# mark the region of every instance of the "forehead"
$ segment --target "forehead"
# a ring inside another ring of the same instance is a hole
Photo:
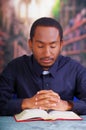
[[[53,27],[39,26],[38,26],[35,31],[34,37],[40,39],[40,38],[43,39],[57,39],[55,38],[59,37],[59,30],[57,28]]]

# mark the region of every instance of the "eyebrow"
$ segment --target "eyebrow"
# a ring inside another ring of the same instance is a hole
[[[38,40],[35,41],[43,44],[45,43],[45,42]],[[49,43],[52,44],[57,42],[61,42],[59,41],[53,41]]]

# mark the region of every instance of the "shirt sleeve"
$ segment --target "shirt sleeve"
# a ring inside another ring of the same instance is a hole
[[[14,88],[15,82],[15,77],[16,73],[15,68],[12,63],[8,64],[7,66],[0,76],[0,115],[6,115],[4,116],[9,115],[13,115],[20,112],[21,111],[21,107],[22,99],[14,99],[13,96],[15,92],[15,86]]]
[[[86,67],[85,69],[82,65],[78,65],[76,71],[77,71],[76,80],[75,95],[78,99],[79,100],[74,101],[73,104],[73,109],[72,110],[78,114],[82,115],[86,115]]]

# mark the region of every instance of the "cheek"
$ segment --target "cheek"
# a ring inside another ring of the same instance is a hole
[[[42,51],[35,48],[34,47],[33,52],[34,56],[37,58],[38,58],[42,55]]]
[[[55,48],[57,49],[52,50],[52,52],[54,55],[58,55],[60,52],[61,51],[60,48]]]

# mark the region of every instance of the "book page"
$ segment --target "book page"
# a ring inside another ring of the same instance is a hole
[[[50,111],[48,114],[47,111],[39,109],[27,109],[21,112],[22,113],[17,114],[14,116],[17,122],[18,121],[33,120],[42,120],[40,119],[47,120],[57,120],[55,119],[60,120],[82,120],[82,118],[73,112],[71,111],[54,111],[56,110]]]
[[[49,117],[54,120],[57,119],[70,119],[68,120],[72,119],[70,120],[74,119],[78,119],[77,120],[82,118],[80,117],[75,113],[71,111],[52,111],[50,112],[49,113]]]
[[[45,111],[40,109],[27,109],[25,110],[20,113],[15,115],[15,119],[18,121],[27,120],[33,118],[38,118],[47,119],[48,115],[49,114]]]

